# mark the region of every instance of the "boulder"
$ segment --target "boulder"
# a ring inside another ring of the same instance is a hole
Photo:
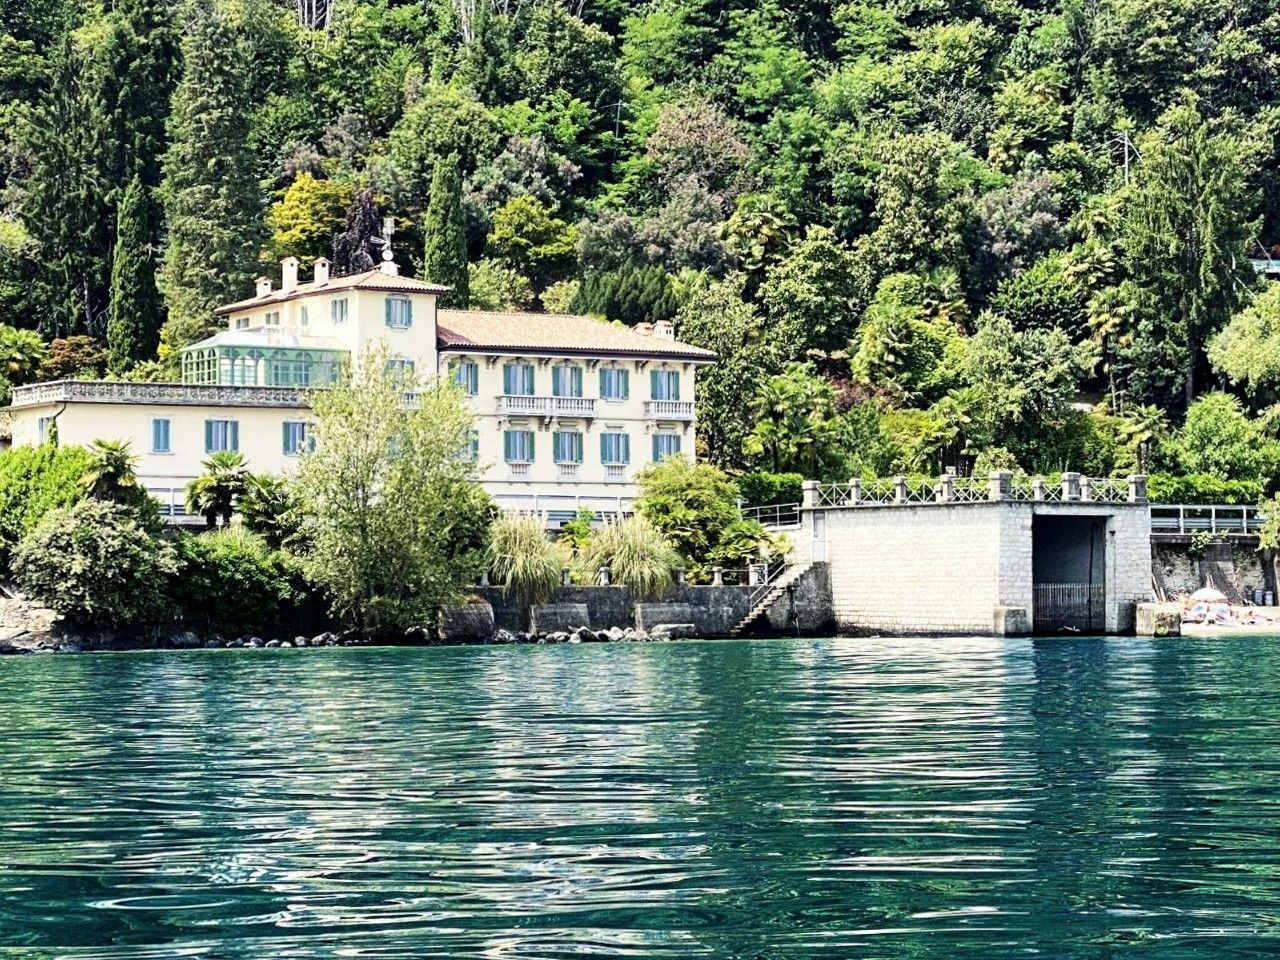
[[[280,648],[281,642],[277,639],[271,639],[264,644],[265,648]]]
[[[580,628],[571,636],[571,642],[596,642],[596,637],[595,633],[585,626]]]
[[[193,649],[200,648],[203,644],[199,637],[194,633],[190,631],[183,631],[169,636],[165,638],[166,645],[176,649]]]
[[[664,623],[655,625],[650,632],[650,639],[655,640],[666,640],[689,639],[695,636],[694,625],[690,623]]]

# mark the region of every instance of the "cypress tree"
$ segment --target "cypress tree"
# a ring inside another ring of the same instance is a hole
[[[218,5],[194,5],[182,45],[184,74],[174,92],[167,130],[171,144],[163,157],[161,197],[169,229],[162,278],[170,316],[162,335],[166,344],[176,350],[210,333],[215,305],[244,297],[254,275],[256,254],[263,239],[263,198],[255,176],[249,141],[251,104],[245,85],[246,66],[238,32]]]
[[[425,279],[431,282],[452,286],[453,292],[442,299],[442,305],[464,308],[469,304],[468,265],[465,238],[465,229],[461,205],[461,185],[456,156],[436,161],[430,192],[426,224],[426,238],[424,268]]]
[[[157,214],[150,190],[142,182],[141,174],[136,174],[125,191],[117,213],[117,234],[113,254],[111,281],[111,312],[107,333],[111,370],[122,372],[134,363],[154,355],[158,343],[162,317],[162,306],[156,282],[156,267],[151,240],[156,231]]]
[[[156,188],[160,181],[160,160],[166,145],[165,125],[173,89],[177,43],[171,26],[168,0],[118,0],[111,30],[104,42],[97,87],[107,119],[108,162],[118,194],[123,193],[135,172],[140,172],[144,187]]]

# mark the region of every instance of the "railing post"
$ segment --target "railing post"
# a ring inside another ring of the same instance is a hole
[[[947,474],[940,477],[936,490],[935,495],[937,502],[944,503],[951,502],[954,498],[955,483],[953,475]]]
[[[1047,489],[1044,477],[1038,476],[1034,479],[1033,488],[1033,499],[1036,501],[1045,501]]]
[[[1089,502],[1093,500],[1092,491],[1092,479],[1087,476],[1082,476],[1079,481],[1080,497],[1080,501]]]
[[[723,569],[720,567],[712,567],[712,586],[723,586]]]
[[[1064,502],[1071,501],[1078,501],[1080,498],[1080,474],[1076,472],[1064,472],[1062,475],[1062,499]]]
[[[1248,517],[1249,513],[1249,507],[1245,505],[1241,507],[1242,525],[1242,533],[1246,535],[1249,533]]]
[[[600,586],[609,586],[611,583],[611,572],[610,568],[606,566],[599,567],[598,576],[598,582]]]
[[[1216,505],[1210,505],[1210,532],[1216,535],[1217,531],[1216,511]]]
[[[907,481],[905,476],[898,475],[893,478],[894,484],[894,503],[904,503],[908,501]]]
[[[1010,499],[1012,492],[1012,479],[1013,475],[1011,471],[997,470],[989,473],[988,494],[988,499],[992,501],[1001,501]]]
[[[1147,485],[1147,475],[1136,474],[1128,476],[1129,496],[1129,502],[1134,503],[1142,503],[1148,501]]]
[[[566,587],[571,585],[571,567],[562,567],[561,572],[561,585]]]
[[[854,506],[858,505],[861,499],[862,482],[860,478],[850,478],[849,485],[849,496],[848,501],[850,505]]]
[[[762,581],[761,564],[756,563],[748,564],[748,585],[753,587],[760,585]]]
[[[683,569],[679,569],[675,571],[675,581],[677,585],[682,586],[686,584],[686,571]]]
[[[807,480],[802,483],[802,505],[803,509],[810,510],[816,509],[818,505],[820,486],[818,481]]]
[[[1185,506],[1179,503],[1178,508],[1178,528],[1179,534],[1185,534],[1185,519],[1184,514]]]

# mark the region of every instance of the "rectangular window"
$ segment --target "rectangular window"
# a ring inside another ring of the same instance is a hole
[[[402,358],[391,358],[386,361],[386,372],[402,380],[407,380],[413,377],[415,370],[415,365],[414,361]]]
[[[236,329],[247,329],[250,324],[250,318],[246,317],[241,317],[235,319],[235,325]]]
[[[406,297],[387,297],[385,302],[386,324],[389,328],[398,329],[409,329],[412,324],[412,302]]]
[[[314,441],[309,435],[308,423],[287,420],[283,425],[283,438],[282,453],[287,456],[296,456],[314,449]]]
[[[578,464],[583,462],[583,436],[580,432],[572,431],[555,431],[553,435],[553,456],[555,463],[569,463]]]
[[[167,418],[155,418],[151,420],[152,436],[151,453],[156,454],[171,454],[171,420]]]
[[[280,325],[280,315],[279,311],[274,311],[266,313],[265,320],[266,325]]]
[[[513,430],[504,431],[504,457],[507,463],[530,463],[534,461],[534,435],[533,431]]]
[[[535,391],[534,369],[531,364],[508,363],[503,366],[503,388],[504,394],[512,396],[533,396]]]
[[[331,321],[335,324],[340,324],[345,322],[348,317],[348,300],[345,298],[331,300]]]
[[[601,434],[601,463],[605,465],[625,465],[630,463],[630,455],[629,434],[623,433],[610,433],[606,432]]]
[[[661,463],[670,458],[677,455],[681,452],[681,437],[677,434],[653,434],[653,462]]]
[[[583,382],[582,371],[580,367],[567,365],[553,367],[552,371],[553,381],[553,396],[578,398],[583,396]]]
[[[603,368],[600,372],[600,395],[603,400],[627,400],[629,396],[629,371],[619,368]]]
[[[478,364],[471,361],[460,361],[451,364],[453,380],[468,396],[476,396],[478,392]]]
[[[211,453],[225,451],[239,451],[238,434],[238,420],[205,420],[205,453]]]
[[[37,423],[39,443],[44,445],[50,438],[50,433],[54,424],[55,418],[51,416],[39,417]]]
[[[680,376],[678,371],[662,370],[652,370],[651,375],[651,400],[680,401]]]

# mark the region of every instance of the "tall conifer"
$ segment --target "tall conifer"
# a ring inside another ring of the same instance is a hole
[[[425,279],[431,282],[450,286],[454,291],[442,299],[442,305],[465,308],[469,302],[468,265],[465,238],[465,229],[461,205],[461,185],[456,155],[445,159],[437,160],[433,174],[426,223],[426,238],[424,268]]]
[[[161,196],[169,228],[162,278],[170,315],[162,339],[175,350],[210,332],[215,305],[242,297],[254,276],[256,254],[263,238],[263,198],[255,176],[249,140],[251,106],[245,84],[246,66],[236,27],[216,4],[193,4],[182,46],[184,74],[175,90],[167,130],[171,142],[164,157]]]
[[[117,212],[117,235],[113,253],[111,281],[111,312],[107,333],[111,370],[121,373],[134,363],[152,357],[158,344],[162,317],[162,306],[156,282],[156,266],[152,238],[157,230],[158,213],[149,188],[144,185],[140,174],[136,174],[124,194]]]

